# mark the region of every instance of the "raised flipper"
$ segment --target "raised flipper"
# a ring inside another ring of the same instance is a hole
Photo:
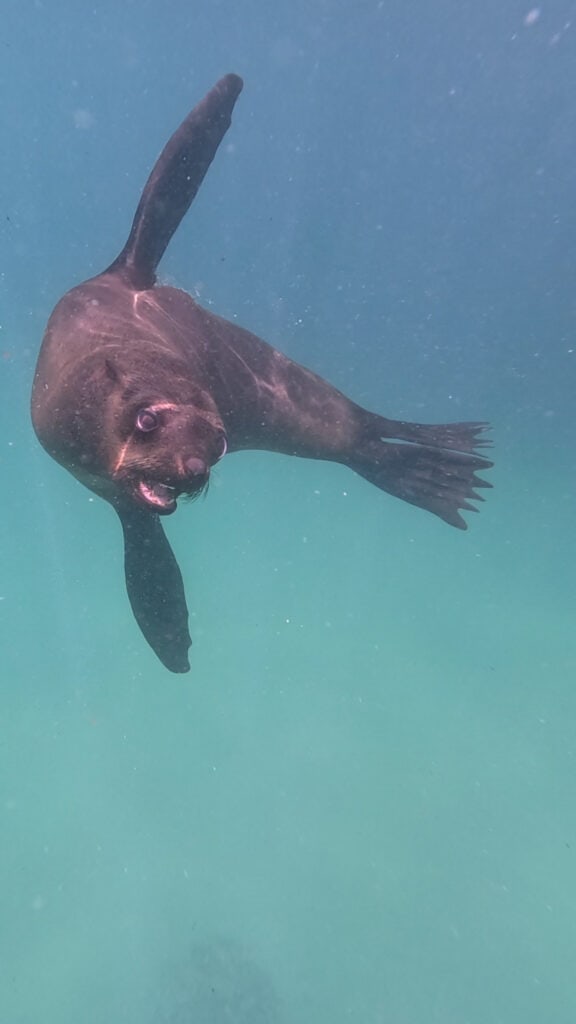
[[[121,521],[124,537],[124,555],[126,585],[129,599],[136,620],[145,638],[166,668],[175,673],[183,673],[189,670],[188,652],[191,642],[188,626],[188,613],[181,573],[170,545],[166,537],[158,515],[136,508],[123,507],[117,511]]]
[[[171,238],[194,198],[213,159],[220,143],[231,123],[231,115],[235,102],[243,87],[242,78],[229,73],[218,81],[199,104],[193,109],[167,143],[148,178],[135,214],[130,234],[123,250],[108,269],[107,273],[123,273],[131,287],[137,290],[152,288],[155,282],[155,271]]]
[[[483,423],[453,423],[442,425],[426,425],[392,421],[369,413],[361,444],[347,464],[375,486],[403,500],[433,513],[454,527],[465,530],[468,526],[458,510],[477,511],[472,502],[485,500],[475,490],[493,486],[477,476],[477,472],[489,469],[494,464],[475,452],[490,443],[481,436],[487,425]]]

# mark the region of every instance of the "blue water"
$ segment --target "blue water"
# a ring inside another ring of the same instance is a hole
[[[576,644],[574,592],[575,198],[576,9],[573,2],[299,0],[287,4],[248,0],[3,2],[0,23],[0,346],[2,511],[0,517],[1,740],[0,745],[0,1021],[4,1024],[509,1024],[574,1024],[576,1010],[573,970],[576,940]],[[142,183],[168,135],[216,79],[230,70],[246,79],[230,132],[162,265],[162,275],[321,373],[356,400],[393,417],[429,421],[489,418],[495,430],[495,488],[465,534],[386,496],[342,468],[247,452],[222,461],[206,500],[181,510],[166,526],[182,566],[192,611],[192,672],[176,678],[161,667],[138,634],[123,590],[121,540],[114,514],[47,458],[33,437],[26,406],[45,321],[62,292],[109,264],[124,243]]]

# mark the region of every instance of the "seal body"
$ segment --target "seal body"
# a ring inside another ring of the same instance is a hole
[[[492,465],[476,451],[484,444],[484,423],[426,425],[389,420],[357,405],[323,379],[288,358],[256,336],[200,307],[185,291],[156,285],[156,268],[173,233],[188,208],[229,125],[231,112],[243,83],[230,74],[216,84],[170,139],[144,188],[127,243],[113,264],[98,276],[72,289],[60,300],[49,320],[38,360],[32,395],[32,419],[38,438],[49,454],[115,509],[123,527],[127,591],[135,617],[150,645],[168,669],[179,672],[188,670],[188,614],[180,571],[162,528],[160,517],[174,512],[179,495],[197,495],[207,487],[211,467],[229,451],[260,449],[345,464],[381,489],[436,514],[451,525],[466,528],[459,510],[475,510],[476,489],[490,486],[475,474]]]

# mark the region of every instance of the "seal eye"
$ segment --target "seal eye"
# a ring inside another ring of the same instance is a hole
[[[137,413],[136,420],[136,426],[139,431],[146,433],[153,431],[158,427],[159,419],[156,413],[150,409],[142,409]]]
[[[216,458],[216,462],[220,461],[223,458],[227,451],[227,440],[225,435],[223,435],[220,440],[220,446],[221,444],[220,452]]]

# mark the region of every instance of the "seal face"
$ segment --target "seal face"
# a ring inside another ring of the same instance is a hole
[[[223,422],[208,393],[191,385],[162,392],[160,384],[154,389],[118,375],[116,367],[111,363],[106,369],[114,387],[108,399],[112,412],[111,419],[115,437],[111,449],[113,460],[108,467],[108,473],[117,487],[129,499],[159,514],[168,514],[175,511],[178,497],[183,494],[194,498],[207,487],[211,466],[220,460],[227,450],[227,440]],[[168,371],[177,380],[185,381],[186,365],[168,361],[163,364],[163,375]]]
[[[292,361],[258,337],[200,307],[186,292],[156,285],[156,268],[173,234],[188,209],[227,130],[243,82],[235,75],[224,76],[192,111],[165,146],[143,190],[127,242],[116,260],[103,273],[65,293],[49,319],[38,360],[32,394],[32,420],[39,440],[49,454],[117,511],[123,531],[126,587],[134,615],[146,639],[166,667],[175,672],[188,671],[188,614],[181,574],[161,524],[161,517],[175,512],[180,495],[196,497],[207,489],[212,466],[228,452],[252,448],[342,463],[382,490],[427,510],[460,529],[467,528],[459,510],[475,511],[476,489],[491,486],[476,475],[493,464],[477,453],[484,444],[485,423],[429,425],[394,421],[361,408],[321,378]]]

